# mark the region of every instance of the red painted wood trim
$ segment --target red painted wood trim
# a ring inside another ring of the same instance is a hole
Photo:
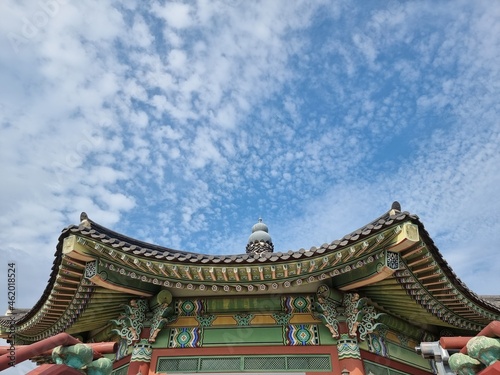
[[[331,354],[333,349],[337,351],[336,346],[319,345],[317,346],[235,346],[213,347],[191,348],[179,348],[175,349],[171,348],[154,349],[153,354],[153,358],[160,356],[194,356],[239,355],[251,355],[260,354],[264,355],[283,354]]]
[[[39,355],[48,350],[50,350],[60,345],[66,346],[70,345],[74,345],[81,342],[67,333],[59,333],[59,334],[20,348],[15,348],[15,363],[17,364],[22,362],[35,356]],[[11,361],[9,353],[0,356],[0,371],[4,370],[9,366],[9,362]]]
[[[113,369],[116,369],[127,364],[129,364],[131,359],[131,355],[128,355],[113,363]]]
[[[439,341],[440,342],[440,346],[445,349],[462,349],[472,337],[459,336],[457,337],[441,337]]]
[[[150,363],[142,362],[137,362],[133,361],[135,362],[130,362],[130,365],[127,372],[127,375],[148,374],[150,373]]]
[[[492,321],[481,331],[476,335],[478,336],[496,337],[500,337],[500,321]]]
[[[500,362],[498,361],[491,365],[483,370],[484,371],[479,372],[478,375],[500,375]]]
[[[116,342],[102,342],[98,343],[83,343],[92,348],[94,353],[94,359],[102,358],[102,354],[108,354],[115,353],[117,349],[118,345]],[[0,346],[0,355],[2,355],[9,352],[11,346]],[[41,355],[45,355],[50,356],[53,349],[51,349],[41,354]],[[29,347],[29,345],[16,345],[16,350],[22,348]]]
[[[48,364],[44,364],[26,374],[29,375],[83,375],[80,371],[65,365]]]
[[[150,362],[136,361],[132,362],[131,361],[128,369],[127,374],[128,375],[145,374],[149,374],[150,372]],[[142,330],[140,337],[142,339],[146,339],[149,337],[150,331],[150,327],[147,327]],[[134,342],[134,349],[135,349],[137,342]]]
[[[408,373],[414,375],[428,375],[433,373],[396,361],[385,357],[383,357],[375,354],[364,350],[360,350],[362,359],[366,360],[386,366],[394,369],[400,371]]]
[[[339,367],[340,372],[345,369],[349,371],[350,375],[363,375],[365,374],[364,367],[362,360],[354,358],[346,358],[341,360],[340,361],[340,369]]]

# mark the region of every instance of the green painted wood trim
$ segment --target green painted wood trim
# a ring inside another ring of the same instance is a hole
[[[95,268],[95,272],[90,273],[86,270],[90,267],[86,267],[85,276],[89,280],[93,281],[94,278],[99,277],[104,282],[110,286],[110,288],[117,287],[117,288],[124,287],[133,291],[150,295],[156,294],[161,287],[141,280],[141,276],[135,269],[121,265],[115,265],[109,262],[99,259],[94,261],[96,265]],[[123,274],[116,270],[119,269],[123,269]]]
[[[170,329],[165,327],[158,333],[158,334],[155,341],[152,345],[153,348],[168,348],[170,339]]]
[[[423,358],[421,355],[417,354],[415,350],[408,348],[400,346],[391,341],[386,341],[387,351],[388,349],[389,358],[427,371],[431,371],[430,364],[428,360]]]
[[[320,345],[335,345],[337,344],[337,340],[333,338],[331,333],[329,329],[323,324],[318,324],[318,333]]]
[[[254,327],[248,326],[246,327],[215,328],[209,327],[203,329],[203,346],[247,345],[283,345],[283,338],[282,334],[283,330],[282,326],[270,327]]]
[[[344,273],[334,277],[333,282],[334,286],[339,289],[362,280],[368,279],[379,274],[380,269],[386,265],[386,251],[380,251],[375,254],[371,254],[364,257],[348,263],[343,266]]]
[[[388,314],[382,314],[378,319],[378,321],[390,329],[394,331],[399,332],[409,337],[419,341],[422,336],[422,329],[414,326],[402,320]]]
[[[79,252],[88,260],[98,257],[118,266],[126,266],[133,262],[135,272],[163,284],[167,287],[176,287],[177,283],[188,284],[194,288],[212,286],[219,288],[224,286],[239,287],[255,287],[260,284],[265,284],[272,289],[278,288],[277,283],[294,282],[298,279],[305,282],[309,278],[327,278],[337,276],[346,265],[351,265],[363,254],[372,253],[393,242],[401,230],[401,223],[362,240],[354,242],[348,247],[341,247],[336,251],[329,252],[297,260],[291,259],[284,262],[271,262],[263,264],[246,264],[233,263],[221,265],[194,265],[189,262],[156,261],[152,259],[126,253],[118,247],[114,248],[95,239],[82,235],[78,235]],[[237,270],[238,278],[233,274]],[[199,277],[200,272],[204,277]],[[247,277],[250,272],[251,278]]]
[[[215,313],[222,312],[226,313],[235,312],[262,312],[262,313],[278,311],[282,311],[281,299],[281,295],[262,295],[264,296],[246,297],[222,298],[214,298],[205,300],[207,311],[207,313]]]

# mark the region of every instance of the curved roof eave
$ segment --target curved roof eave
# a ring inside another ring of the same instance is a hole
[[[87,218],[78,226],[72,225],[64,229],[59,237],[56,249],[54,261],[48,284],[39,300],[28,313],[21,317],[18,323],[19,325],[32,319],[47,301],[53,290],[62,260],[64,239],[72,235],[76,235],[95,240],[126,254],[139,258],[150,259],[156,262],[165,262],[176,263],[180,265],[193,266],[199,265],[203,266],[242,265],[279,264],[299,261],[303,259],[309,259],[316,258],[348,248],[352,243],[358,243],[364,239],[378,234],[400,223],[410,222],[418,226],[420,235],[442,271],[453,283],[459,291],[471,301],[487,310],[499,313],[500,309],[485,301],[466,287],[464,283],[457,277],[436,246],[418,217],[407,212],[402,212],[393,208],[368,224],[329,244],[324,244],[319,247],[313,247],[308,250],[289,251],[285,253],[268,253],[263,256],[254,256],[246,254],[230,255],[209,255],[177,250],[140,241],[113,231]]]

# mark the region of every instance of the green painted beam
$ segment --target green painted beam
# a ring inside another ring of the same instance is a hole
[[[243,326],[241,327],[227,328],[229,327],[222,328],[208,327],[203,329],[203,346],[217,345],[222,346],[226,345],[230,346],[237,345],[283,345],[283,329],[281,326],[267,327],[259,327]]]
[[[281,295],[264,295],[262,296],[230,298],[212,298],[206,300],[207,313],[228,312],[264,312],[282,311],[281,300]]]

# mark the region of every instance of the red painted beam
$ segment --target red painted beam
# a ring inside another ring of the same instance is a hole
[[[477,374],[480,375],[500,375],[500,361],[498,361],[491,365],[489,366]]]
[[[90,346],[94,351],[103,354],[111,354],[116,352],[118,348],[118,343],[116,342],[100,342],[98,343],[86,343],[86,345]]]
[[[103,342],[101,343],[85,343],[85,345],[90,346],[93,351],[93,359],[95,360],[103,357],[102,353],[103,354],[108,354],[115,353],[118,347],[118,343],[114,342]],[[53,349],[43,352],[42,355],[45,356],[50,356],[52,355],[52,351]]]
[[[441,337],[439,341],[440,342],[440,346],[445,349],[461,349],[465,346],[466,346],[468,342],[472,337],[462,336],[459,336],[455,337]]]
[[[10,363],[13,362],[16,364],[20,363],[35,356],[39,355],[60,345],[66,346],[80,343],[80,341],[66,333],[59,333],[59,334],[20,348],[15,348],[15,354],[12,359],[11,353],[7,353],[0,356],[0,372],[11,366]]]
[[[500,321],[492,321],[481,331],[479,332],[477,336],[497,337],[500,337]]]
[[[98,358],[102,357],[102,354],[111,354],[116,352],[119,343],[113,342],[103,342],[99,343],[85,343],[93,349],[94,353],[94,359],[98,359]],[[0,346],[0,355],[7,354],[10,350],[10,346]],[[16,345],[16,350],[30,346],[28,345]],[[51,355],[53,348],[41,354],[42,355]]]
[[[65,365],[46,364],[39,366],[25,375],[83,375],[80,371]]]

